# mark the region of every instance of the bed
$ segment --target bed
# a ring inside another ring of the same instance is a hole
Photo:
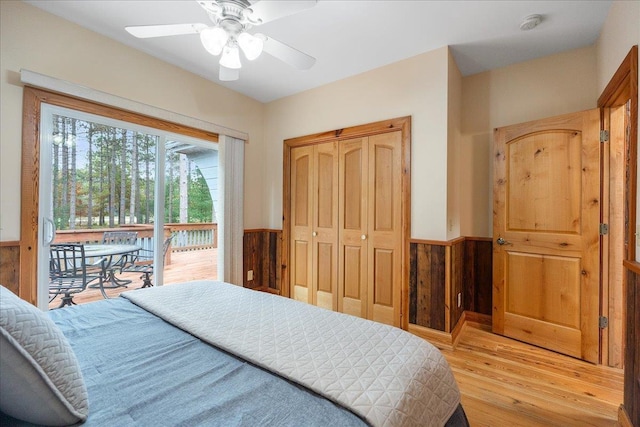
[[[43,313],[0,287],[0,393],[1,425],[111,425],[196,426],[468,426],[456,384],[448,364],[436,347],[400,329],[323,309],[289,299],[214,281],[202,281],[124,292],[121,297]]]

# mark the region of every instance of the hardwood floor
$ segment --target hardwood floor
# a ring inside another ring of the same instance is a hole
[[[595,365],[493,334],[488,326],[467,323],[461,333],[461,337],[455,350],[441,349],[451,366],[462,393],[462,403],[472,427],[489,426],[565,427],[602,426],[617,426],[617,410],[623,399],[623,370]]]

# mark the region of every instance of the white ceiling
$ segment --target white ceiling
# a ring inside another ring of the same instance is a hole
[[[262,102],[271,101],[448,45],[452,47],[455,59],[464,76],[568,50],[591,45],[596,41],[611,5],[612,0],[558,1],[443,1],[321,0],[311,9],[255,27],[253,32],[260,32],[277,39],[316,58],[316,64],[309,71],[299,71],[266,54],[251,62],[244,60],[238,81],[221,83],[218,79],[218,59],[205,52],[197,34],[138,40],[125,31],[126,26],[137,25],[188,23],[211,24],[205,12],[194,0],[161,1],[107,0],[24,0],[28,3],[215,82]],[[531,13],[543,15],[543,22],[533,30],[524,32],[519,29],[520,22]]]

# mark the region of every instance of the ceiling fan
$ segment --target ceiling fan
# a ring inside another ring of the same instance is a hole
[[[200,23],[130,26],[124,28],[132,35],[139,38],[146,38],[192,34],[198,33],[205,49],[211,54],[217,56],[221,54],[219,75],[220,81],[231,81],[239,79],[239,71],[242,65],[240,59],[240,49],[248,60],[255,60],[263,51],[280,60],[298,69],[305,70],[311,68],[315,62],[315,58],[277,40],[260,33],[251,34],[247,31],[256,26],[293,14],[314,6],[318,0],[279,1],[241,0],[212,0],[204,1],[198,0],[197,3],[204,8],[213,24],[212,26]]]

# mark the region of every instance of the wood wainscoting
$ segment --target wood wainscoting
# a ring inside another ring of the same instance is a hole
[[[487,316],[491,316],[492,306],[492,242],[490,238],[463,237],[448,241],[410,240],[409,309],[409,324],[449,333],[453,331],[465,311],[469,311]],[[245,287],[281,293],[281,277],[287,266],[281,262],[281,246],[282,234],[281,230],[260,229],[251,229],[244,232],[244,257],[243,270]],[[253,280],[247,280],[249,270],[253,270]],[[457,305],[460,294],[460,306]]]
[[[281,294],[281,276],[283,269],[281,264],[282,238],[282,230],[257,229],[244,230],[243,243],[243,265],[244,287],[271,292]],[[249,271],[253,271],[253,279],[248,281]]]
[[[20,241],[5,241],[0,243],[0,284],[13,292],[20,297]]]
[[[462,237],[448,242],[412,240],[410,246],[409,318],[410,330],[415,327],[433,329],[451,334],[465,311],[468,311],[490,316],[492,309],[492,240],[487,238]]]
[[[446,300],[445,291],[445,284],[447,280],[446,265],[446,254],[448,246],[436,243],[431,244],[425,242],[421,243],[411,242],[410,247],[410,265],[409,302],[409,323],[442,331],[446,331],[445,320],[445,305]]]
[[[475,322],[488,323],[492,312],[492,242],[490,238],[463,237],[448,241],[410,240],[409,279],[409,331],[444,345],[452,345],[465,320]],[[278,230],[254,229],[244,231],[244,287],[282,294],[282,275],[286,273],[286,262],[281,261],[282,232]],[[248,272],[253,270],[253,280],[248,280]]]

